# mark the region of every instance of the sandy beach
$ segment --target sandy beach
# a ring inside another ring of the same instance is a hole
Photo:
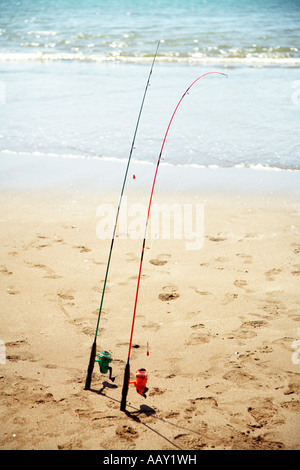
[[[95,368],[90,392],[83,389],[95,328],[111,239],[100,240],[96,231],[99,220],[96,209],[105,202],[117,205],[119,191],[96,191],[89,181],[89,190],[76,190],[72,187],[3,189],[1,193],[1,340],[5,345],[6,356],[0,365],[1,415],[0,449],[135,450],[189,450],[228,449],[279,450],[300,449],[300,424],[299,305],[300,245],[299,232],[300,198],[279,193],[255,193],[206,191],[157,193],[154,200],[159,203],[202,204],[204,213],[204,236],[202,249],[186,250],[186,239],[148,239],[146,247],[131,359],[131,375],[142,366],[149,371],[147,399],[143,398],[130,385],[126,414],[120,411],[121,393],[129,339],[142,240],[120,235],[116,238],[98,337],[98,352],[105,349],[112,351],[115,382],[111,382]],[[145,190],[138,200],[146,205],[148,194]],[[131,191],[128,203],[136,201],[137,195]],[[145,354],[148,342],[150,355]]]
[[[1,1],[0,54],[0,450],[96,450],[97,465],[107,464],[102,455],[169,454],[198,456],[199,450],[300,450],[300,144],[300,96],[299,3],[293,0],[189,2],[153,1],[149,2],[84,0],[52,2],[45,0]],[[113,249],[97,338],[97,353],[111,351],[113,380],[95,364],[90,391],[84,388],[98,318],[117,207],[128,160],[130,165]],[[137,368],[148,370],[147,397],[142,397],[131,383],[124,412],[120,408],[131,330],[133,334],[130,362],[132,382]],[[147,211],[154,174],[160,160],[144,253],[136,315],[134,308]]]

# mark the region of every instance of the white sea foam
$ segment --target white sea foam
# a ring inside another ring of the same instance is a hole
[[[119,157],[101,155],[101,156],[94,155],[94,156],[82,154],[74,154],[46,152],[41,152],[37,151],[31,152],[21,151],[17,151],[6,149],[0,150],[0,156],[11,155],[18,156],[44,158],[78,159],[112,162],[123,164],[127,164],[128,160],[127,158],[117,158]],[[251,164],[245,163],[233,164],[230,166],[223,166],[215,164],[211,164],[207,165],[194,163],[186,164],[163,161],[161,161],[160,165],[166,167],[178,167],[196,169],[209,169],[214,170],[230,168],[240,169],[244,169],[246,168],[258,171],[279,172],[300,172],[300,168],[282,168],[259,163],[257,164]],[[132,158],[132,163],[140,165],[148,165],[153,166],[157,164],[156,160],[154,162]]]
[[[100,62],[115,62],[138,63],[150,63],[154,58],[150,55],[142,55],[138,56],[126,55],[119,51],[115,51],[107,54],[103,54],[76,52],[54,52],[52,53],[40,51],[34,52],[4,52],[0,53],[0,62],[36,62],[63,61]],[[242,66],[244,65],[257,67],[274,66],[300,67],[300,58],[296,57],[283,57],[275,55],[269,56],[248,55],[247,57],[215,56],[207,56],[201,53],[197,53],[186,55],[178,55],[170,53],[157,57],[157,62],[166,63],[182,63],[227,66]]]

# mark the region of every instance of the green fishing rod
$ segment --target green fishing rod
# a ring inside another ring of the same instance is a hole
[[[103,287],[98,316],[94,339],[91,350],[85,385],[85,390],[90,390],[90,388],[94,366],[96,354],[96,348],[97,338],[99,326],[105,292],[108,275],[116,231],[119,215],[121,205],[126,182],[129,168],[133,151],[138,128],[144,103],[148,88],[150,84],[150,80],[161,40],[159,40],[156,49],[152,63],[148,78],[143,97],[138,116],[130,151],[124,178],[121,191],[119,202],[117,210],[115,223],[113,231],[110,249],[108,259],[105,277]]]

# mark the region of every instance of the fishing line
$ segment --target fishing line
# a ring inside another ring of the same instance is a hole
[[[205,136],[207,132],[207,129],[211,127],[211,123],[216,115],[218,111],[218,104],[221,100],[221,95],[225,94],[224,93],[225,88],[226,87],[222,86],[218,88],[218,93],[214,98],[214,99],[217,104],[214,106],[210,106],[210,111],[205,118],[205,125],[206,126],[202,127],[202,133],[201,131],[202,136]],[[205,89],[207,89],[213,86],[217,86],[214,84],[216,83],[207,85]]]
[[[188,147],[193,155],[200,155],[194,163],[201,165],[201,157],[205,151],[205,147],[202,151],[199,151],[199,145],[203,145],[205,140],[208,142],[214,134],[215,122],[215,117],[218,116],[222,118],[222,113],[220,113],[220,104],[225,91],[225,86],[218,86],[216,90],[210,91],[217,86],[217,80],[206,80],[203,90],[201,85],[201,93],[200,101],[197,101],[196,115],[194,121],[189,130],[191,134],[194,130],[197,134],[197,141],[193,144],[188,141]],[[181,114],[181,118],[177,118],[176,123],[172,126],[174,134],[180,133],[180,131],[184,124],[184,118]],[[185,104],[186,108],[186,112],[191,113],[194,111],[196,104],[194,104],[189,101],[190,105]],[[209,101],[213,92],[213,98],[214,106],[208,106]],[[165,157],[161,159],[164,161],[167,157],[166,153],[167,153],[173,150],[169,148],[168,152],[165,150]],[[199,108],[202,109],[202,113],[197,112]],[[187,166],[191,163],[189,159],[186,164]],[[200,90],[195,93],[199,96]],[[210,145],[210,149],[214,149]]]
[[[150,84],[150,80],[161,40],[159,40],[156,49],[152,63],[147,82],[138,116],[130,151],[122,187],[118,206],[116,216],[108,259],[105,277],[103,287],[97,322],[95,333],[94,340],[91,350],[89,365],[88,367],[85,385],[85,390],[89,390],[90,388],[93,370],[95,361],[96,353],[96,344],[102,309],[106,286],[112,253],[116,231],[119,215],[122,200],[127,177],[134,146],[138,128],[148,88]]]
[[[192,83],[186,90],[182,96],[177,104],[169,122],[162,144],[157,163],[153,182],[150,197],[145,228],[145,230],[140,261],[139,271],[134,306],[131,329],[128,352],[127,362],[125,368],[121,403],[120,410],[125,412],[126,408],[126,401],[128,392],[130,375],[130,361],[132,345],[133,333],[134,329],[137,305],[140,283],[143,260],[144,255],[147,232],[148,225],[152,201],[158,170],[168,133],[175,115],[181,103],[184,98],[189,92],[192,86],[202,78],[206,77],[206,76],[215,74],[224,76],[227,78],[229,77],[225,74],[220,72],[207,72],[196,79]]]

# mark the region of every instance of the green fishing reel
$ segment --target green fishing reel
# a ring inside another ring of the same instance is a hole
[[[114,382],[115,378],[116,377],[112,377],[112,368],[110,364],[113,360],[111,353],[107,351],[102,351],[94,361],[99,363],[99,365],[100,373],[105,374],[109,371],[109,379]]]
[[[109,365],[112,361],[113,359],[111,353],[107,351],[102,351],[94,361],[99,363],[99,368],[101,373],[105,374],[107,373],[109,369]]]

